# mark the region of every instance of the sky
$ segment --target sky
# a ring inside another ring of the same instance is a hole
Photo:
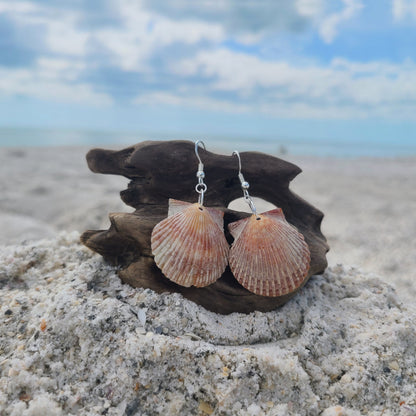
[[[326,140],[360,142],[395,141],[399,144],[416,142],[416,0],[200,0],[0,0],[0,127],[28,127],[131,131],[176,138],[181,135],[251,137],[267,138],[284,137],[296,140]]]

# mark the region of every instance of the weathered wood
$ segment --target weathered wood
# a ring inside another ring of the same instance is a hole
[[[87,164],[93,172],[126,176],[131,180],[127,189],[120,193],[122,200],[136,210],[132,213],[110,213],[110,230],[87,231],[82,234],[81,240],[86,246],[102,255],[108,262],[120,266],[119,276],[124,282],[136,287],[150,288],[158,292],[177,292],[210,310],[224,314],[235,312],[269,311],[281,305],[291,298],[296,292],[280,297],[265,297],[250,293],[237,282],[228,268],[217,282],[205,288],[182,287],[166,279],[154,263],[150,245],[150,238],[153,227],[167,216],[169,198],[192,202],[198,201],[195,190],[197,163],[193,143],[188,141],[146,141],[120,151],[94,149],[87,153]],[[311,275],[322,273],[327,266],[326,254],[328,246],[320,228],[323,214],[315,208],[289,190],[289,182],[302,171],[299,167],[278,158],[258,152],[241,152],[241,157],[244,175],[250,184],[250,195],[262,198],[283,209],[286,219],[303,234],[311,252],[311,266],[305,283]],[[200,148],[199,153],[204,165],[208,189],[205,195],[204,205],[217,207],[224,211],[224,227],[227,240],[230,244],[232,240],[227,228],[228,224],[250,214],[226,209],[230,202],[242,196],[238,176],[238,159],[234,156],[218,155]]]

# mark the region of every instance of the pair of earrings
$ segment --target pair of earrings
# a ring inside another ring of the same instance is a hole
[[[195,152],[199,163],[197,174],[198,182],[195,189],[199,195],[197,204],[169,199],[168,217],[157,224],[152,231],[151,244],[155,262],[165,276],[177,284],[187,287],[191,286],[202,287],[210,285],[220,278],[228,264],[237,281],[250,292],[264,296],[281,296],[294,291],[303,283],[309,269],[310,253],[302,234],[286,221],[283,213],[280,208],[258,214],[254,203],[248,192],[249,184],[245,179],[241,171],[241,160],[238,151],[232,153],[238,157],[239,167],[238,176],[242,187],[244,199],[248,204],[252,212],[251,216],[229,224],[228,228],[235,241],[230,248],[223,231],[223,211],[215,208],[208,208],[203,205],[207,186],[204,182],[204,167],[198,153],[198,147],[200,143],[205,147],[204,142],[196,141]]]

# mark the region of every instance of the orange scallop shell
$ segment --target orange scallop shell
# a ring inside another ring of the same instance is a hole
[[[308,273],[310,261],[310,252],[302,234],[286,221],[282,210],[278,208],[261,214],[256,217],[256,215],[231,223],[228,227],[234,239],[229,256],[230,269],[239,283],[249,291],[258,295],[275,297],[284,295],[294,291],[301,285]]]
[[[169,208],[168,217],[157,224],[152,231],[151,242],[152,251],[156,263],[166,277],[179,285],[187,287],[191,286],[202,287],[212,284],[221,277],[227,265],[229,246],[225,238],[223,228],[223,212],[214,208],[208,208],[197,203],[193,204],[177,200],[169,199]]]

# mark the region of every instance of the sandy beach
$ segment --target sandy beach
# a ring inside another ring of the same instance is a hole
[[[414,184],[416,176],[416,158],[378,159],[357,159],[298,157],[287,155],[285,159],[298,165],[304,171],[291,183],[291,190],[325,213],[322,229],[331,249],[328,255],[329,265],[343,264],[357,267],[368,273],[376,274],[389,283],[394,285],[403,300],[412,301],[416,295],[416,240],[414,236],[416,229],[416,188]],[[119,199],[119,192],[127,187],[128,179],[111,175],[97,175],[89,171],[85,161],[86,148],[50,148],[0,149],[1,188],[0,211],[1,230],[0,243],[8,245],[53,236],[60,231],[80,231],[108,228],[108,212],[132,211]],[[240,203],[235,206],[242,210],[246,209],[246,204]],[[266,209],[267,205],[259,203],[259,210]]]
[[[329,267],[324,275],[313,277],[295,298],[279,309],[266,313],[219,315],[209,312],[176,294],[159,295],[148,289],[135,289],[121,283],[114,268],[79,243],[80,231],[109,227],[108,212],[132,211],[121,202],[118,194],[129,184],[126,178],[92,174],[85,163],[86,148],[2,148],[0,152],[1,185],[0,214],[0,312],[3,322],[0,334],[0,415],[20,416],[189,414],[194,415],[325,415],[393,415],[410,416],[416,414],[416,311],[415,307],[416,223],[416,159],[340,159],[284,156],[304,170],[290,185],[293,191],[325,213],[322,229],[332,250],[328,253]],[[259,210],[268,206],[258,201]]]

